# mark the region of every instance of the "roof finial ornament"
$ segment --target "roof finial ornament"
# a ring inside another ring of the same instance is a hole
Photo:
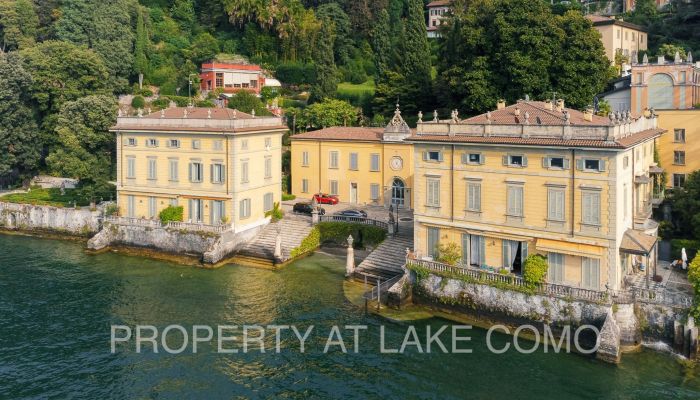
[[[236,119],[237,117],[237,110],[235,109],[233,109],[233,119]]]
[[[188,116],[188,112],[186,107],[183,111],[183,118],[187,118]]]
[[[395,127],[400,125],[404,122],[401,116],[401,112],[397,101],[396,108],[393,117],[389,124]]]
[[[611,111],[608,115],[609,119],[612,125],[613,124],[614,126],[615,122],[615,113]]]
[[[530,124],[529,117],[530,119],[530,115],[528,111],[525,111],[524,116],[525,120],[525,124],[529,125]]]
[[[570,113],[568,111],[564,111],[564,115],[565,121],[567,125],[571,124],[570,117]]]
[[[137,114],[139,118],[143,117],[143,111],[140,107],[137,112]]]
[[[210,119],[211,119],[212,112],[211,109],[208,109],[207,112],[207,118]]]
[[[525,101],[530,101],[530,99],[529,94],[526,94],[525,97]]]
[[[118,108],[118,117],[122,117],[123,113],[122,115],[122,111],[121,108]]]
[[[419,111],[418,114],[418,122],[422,122],[420,123],[424,122],[422,121],[423,115],[422,111]]]
[[[646,52],[645,52],[643,56],[642,63],[643,65],[647,65],[649,62],[648,56]]]
[[[492,115],[490,110],[489,109],[486,113],[487,122],[488,121],[490,122],[492,118]]]
[[[676,51],[675,54],[674,59],[674,63],[681,63],[682,61],[679,51]]]
[[[433,122],[439,122],[438,115],[438,114],[437,110],[434,110],[433,113]]]
[[[252,109],[251,114],[254,119],[256,114],[255,112],[255,109]]]
[[[160,111],[160,118],[164,118],[165,116],[165,111],[166,110],[162,109]]]
[[[686,60],[687,62],[688,63],[692,64],[693,62],[692,51],[688,51]]]
[[[454,109],[451,113],[451,122],[453,123],[457,123],[459,122],[458,115],[458,110]]]

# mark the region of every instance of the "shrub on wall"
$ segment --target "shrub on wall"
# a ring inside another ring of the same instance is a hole
[[[538,254],[531,254],[526,259],[524,263],[523,280],[530,285],[537,285],[543,283],[547,275],[548,265],[546,257]]]
[[[457,244],[453,242],[447,243],[439,243],[437,251],[437,256],[436,260],[439,262],[445,263],[449,265],[454,266],[458,263],[461,258],[461,248]]]
[[[181,206],[169,206],[164,209],[159,213],[159,217],[162,223],[172,222],[182,222],[183,220],[184,208]]]
[[[109,204],[105,209],[105,216],[109,217],[110,216],[118,215],[119,213],[119,207],[115,204]]]
[[[688,270],[688,282],[692,285],[694,294],[694,298],[693,305],[690,310],[690,314],[697,320],[695,321],[700,320],[700,255],[696,255],[692,261],[689,265]]]
[[[319,247],[321,242],[320,237],[321,239],[320,231],[318,225],[311,230],[311,231],[307,237],[303,239],[299,246],[293,249],[290,253],[290,257],[294,258],[312,251]]]
[[[386,237],[386,231],[378,227],[374,226],[354,223],[338,222],[322,222],[317,225],[320,231],[322,243],[333,243],[339,245],[347,245],[347,240],[348,236],[352,235],[354,242],[353,248],[373,247],[381,243]]]

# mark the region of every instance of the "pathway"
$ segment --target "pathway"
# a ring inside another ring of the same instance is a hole
[[[309,218],[288,213],[282,220],[275,224],[269,224],[252,240],[236,254],[236,258],[241,259],[241,258],[273,265],[275,262],[274,253],[278,228],[281,233],[282,241],[282,262],[287,261],[290,257],[291,250],[299,246],[303,239],[307,237],[312,228]]]
[[[364,282],[365,275],[369,283],[376,284],[376,277],[380,277],[382,281],[404,274],[403,267],[405,263],[406,255],[406,248],[413,249],[413,230],[403,229],[400,234],[394,237],[388,237],[366,258],[362,261],[355,271],[355,278]]]

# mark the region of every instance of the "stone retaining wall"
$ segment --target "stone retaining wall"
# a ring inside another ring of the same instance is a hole
[[[90,236],[99,231],[101,211],[92,211],[87,208],[69,208],[0,202],[0,228],[12,230],[19,230],[30,231],[37,230],[50,231],[58,233],[66,233],[79,236]]]

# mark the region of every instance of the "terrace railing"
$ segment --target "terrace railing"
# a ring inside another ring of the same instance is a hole
[[[386,221],[382,221],[374,219],[355,217],[351,217],[339,215],[324,215],[319,217],[319,222],[340,222],[355,223],[359,224],[375,226],[388,231],[388,224]]]
[[[163,224],[158,220],[139,218],[116,216],[110,216],[105,218],[105,221],[113,224],[131,226],[138,226],[154,228],[167,228],[195,232],[199,232],[222,233],[233,228],[231,224],[221,225],[209,225],[201,223],[175,222],[172,221],[165,224]]]

